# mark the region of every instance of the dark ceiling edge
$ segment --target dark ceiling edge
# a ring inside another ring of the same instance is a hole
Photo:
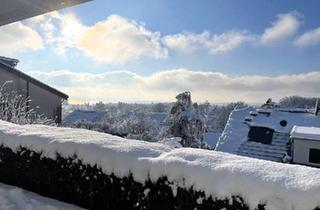
[[[49,86],[42,82],[24,73],[19,70],[8,65],[0,61],[0,66],[4,68],[3,69],[10,73],[17,75],[17,76],[22,78],[27,81],[30,82],[35,85],[41,87],[54,94],[61,97],[62,98],[66,100],[70,97],[66,94],[54,88]]]
[[[53,9],[45,9],[36,13],[32,13],[23,15],[19,17],[18,16],[10,18],[5,21],[0,21],[0,27],[6,25],[23,20],[27,19],[41,15],[55,11],[63,9],[70,7],[72,7],[76,6],[80,4],[86,3],[94,0],[79,0],[78,2],[76,1],[70,1],[72,2],[66,5],[58,6],[57,8]]]

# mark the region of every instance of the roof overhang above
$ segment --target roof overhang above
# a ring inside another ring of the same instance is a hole
[[[1,0],[0,5],[0,26],[32,17],[50,12],[52,11],[61,9],[79,4],[90,1],[92,0]]]

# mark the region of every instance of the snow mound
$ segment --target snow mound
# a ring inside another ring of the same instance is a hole
[[[169,145],[132,140],[128,140],[102,133],[80,129],[63,128],[38,125],[16,125],[0,121],[0,143],[15,150],[21,145],[36,151],[42,151],[44,156],[55,158],[57,151],[65,157],[72,156],[75,152],[85,163],[93,165],[98,164],[106,174],[114,173],[118,177],[127,176],[131,171],[136,181],[143,183],[150,177],[154,182],[162,176],[166,176],[174,183],[173,190],[178,186],[189,188],[205,192],[207,196],[211,195],[215,198],[229,198],[233,195],[240,195],[253,210],[258,204],[266,203],[267,210],[288,209],[310,210],[320,205],[320,169],[303,166],[282,164],[274,162],[238,156],[227,153],[189,148],[182,148],[176,149]]]
[[[83,208],[78,207],[68,204],[55,200],[40,196],[40,195],[30,192],[8,185],[0,184],[0,209],[3,210],[59,210],[80,210]]]

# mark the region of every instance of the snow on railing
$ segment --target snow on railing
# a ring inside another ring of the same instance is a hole
[[[218,199],[230,198],[234,195],[240,195],[252,210],[260,204],[266,204],[266,209],[297,209],[302,210],[313,209],[320,205],[320,169],[296,165],[290,165],[244,157],[221,152],[187,148],[181,148],[177,149],[163,144],[124,139],[110,135],[87,130],[45,126],[41,125],[17,125],[0,120],[0,144],[15,150],[22,146],[38,152],[42,152],[43,156],[55,159],[57,151],[66,158],[76,154],[85,164],[98,165],[107,174],[113,173],[120,178],[126,176],[131,172],[135,181],[143,183],[148,179],[155,181],[165,175],[170,182],[176,183],[171,190],[175,190],[177,186],[205,192],[206,196],[211,196]]]

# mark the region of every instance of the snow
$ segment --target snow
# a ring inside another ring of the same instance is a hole
[[[65,157],[72,156],[75,152],[85,163],[93,165],[98,164],[107,175],[113,173],[119,177],[127,176],[131,170],[134,180],[143,183],[149,178],[155,182],[160,176],[167,176],[172,185],[173,192],[179,186],[204,191],[207,196],[211,195],[218,198],[224,198],[239,194],[253,210],[260,203],[267,203],[266,210],[287,209],[311,210],[320,204],[320,169],[297,165],[284,164],[234,155],[228,153],[190,148],[175,148],[169,145],[132,140],[128,140],[102,133],[80,129],[53,127],[38,125],[16,125],[0,121],[0,143],[15,150],[21,145],[37,151],[42,151],[44,156],[55,158],[56,150]],[[253,110],[250,108],[243,108],[246,113]],[[239,108],[233,115],[241,113]]]
[[[247,141],[248,131],[249,133],[250,126],[261,126],[271,128],[277,132],[289,134],[294,126],[305,126],[320,127],[320,117],[308,112],[302,112],[300,109],[299,112],[294,112],[290,109],[291,110],[279,109],[275,108],[271,110],[263,109],[263,111],[270,114],[270,116],[263,114],[259,113],[262,109],[257,109],[251,106],[239,106],[234,109],[231,113],[225,128],[216,146],[216,150],[220,151],[233,153],[236,154],[239,147],[243,142]],[[251,116],[252,120],[250,122],[244,123],[246,118],[251,114],[258,112],[258,114],[257,116]],[[284,127],[280,125],[281,120],[287,120],[287,126]]]
[[[182,146],[180,142],[181,142],[181,138],[179,137],[172,137],[168,138],[165,138],[158,142],[163,144],[166,145],[167,145],[174,148],[181,148]]]
[[[0,185],[0,209],[3,210],[59,210],[80,210],[81,208],[68,204],[55,200],[43,197],[37,194],[23,190],[19,188],[7,185],[1,184]]]
[[[149,159],[153,162],[153,167],[150,167],[150,175],[152,178],[157,177],[161,174],[167,175],[169,181],[175,181],[181,186],[193,186],[195,190],[201,190],[218,198],[230,197],[232,195],[241,195],[252,209],[260,202],[267,202],[267,209],[271,210],[286,209],[295,209],[304,210],[311,209],[320,204],[319,194],[320,192],[320,173],[319,169],[303,166],[292,165],[243,157],[226,153],[203,150],[199,149],[184,148],[174,150],[168,153],[164,153],[158,157]]]
[[[250,112],[256,111],[253,107],[249,106],[239,106],[234,109],[231,113],[224,130],[219,139],[216,145],[216,150],[219,151],[223,151],[232,153],[236,153],[238,148],[240,144],[246,141],[249,130],[249,126],[243,122],[246,116],[249,116]]]
[[[319,140],[320,142],[320,127],[310,127],[298,126],[294,126],[290,134],[291,137],[293,138],[297,138],[313,140]]]

